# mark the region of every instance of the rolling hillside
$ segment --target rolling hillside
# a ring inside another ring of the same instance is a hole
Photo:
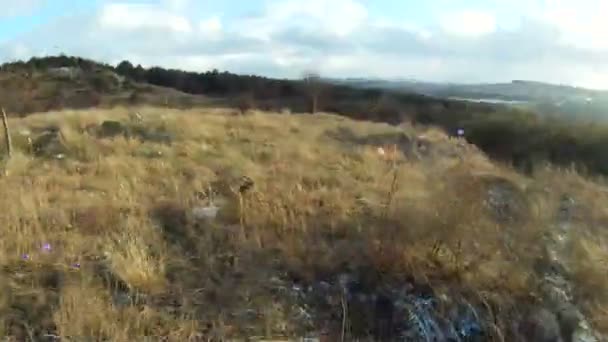
[[[128,60],[112,66],[76,57],[55,56],[2,65],[0,72],[0,105],[6,108],[9,115],[26,115],[33,112],[67,109],[81,109],[99,107],[110,109],[117,105],[135,106],[149,105],[180,109],[230,107],[234,113],[245,113],[251,109],[279,112],[309,113],[315,111],[333,112],[354,119],[395,124],[408,122],[414,125],[431,125],[440,127],[454,137],[459,129],[464,129],[467,141],[476,145],[495,160],[511,164],[526,172],[546,162],[565,167],[575,166],[579,171],[592,174],[608,174],[608,161],[604,152],[608,135],[606,123],[587,113],[585,108],[565,104],[560,107],[568,113],[554,112],[556,105],[532,105],[520,108],[502,104],[476,103],[446,99],[395,90],[389,91],[383,89],[330,84],[319,78],[313,78],[308,81],[271,79],[253,75],[239,75],[213,70],[201,73],[150,67],[133,66]],[[598,115],[603,115],[600,105]]]
[[[8,120],[13,134],[13,155],[2,160],[0,266],[1,273],[0,336],[19,341],[141,340],[198,341],[252,340],[381,341],[599,341],[608,330],[607,299],[606,234],[608,193],[604,185],[568,171],[547,167],[528,177],[493,162],[473,146],[438,129],[356,121],[332,114],[292,115],[253,111],[241,117],[226,109],[200,109],[184,111],[150,107],[118,108],[41,113]]]

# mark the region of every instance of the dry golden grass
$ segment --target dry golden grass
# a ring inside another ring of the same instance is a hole
[[[174,134],[176,140],[170,145],[128,138],[102,139],[87,133],[87,128],[108,119],[129,123],[128,109],[68,111],[9,120],[13,132],[59,125],[69,151],[62,161],[33,157],[26,139],[16,135],[14,157],[3,164],[0,204],[0,264],[4,273],[0,279],[0,335],[39,340],[48,332],[70,340],[89,337],[119,341],[140,340],[144,336],[178,341],[263,336],[293,335],[297,328],[286,316],[287,302],[274,298],[267,285],[269,279],[285,270],[303,279],[315,279],[320,273],[338,271],[343,265],[364,266],[397,282],[412,278],[429,284],[439,292],[473,294],[496,308],[497,326],[520,300],[536,300],[534,263],[543,256],[543,235],[552,229],[552,214],[562,193],[569,193],[586,206],[585,215],[579,220],[571,251],[565,258],[575,273],[578,299],[597,328],[608,331],[606,304],[608,252],[605,242],[608,195],[595,183],[564,171],[547,169],[531,179],[492,163],[475,151],[463,151],[463,159],[445,157],[419,162],[396,152],[394,161],[378,156],[377,146],[360,144],[369,136],[382,136],[389,147],[404,129],[409,137],[422,134],[412,128],[357,122],[328,114],[308,115],[283,115],[266,113],[238,116],[219,110],[201,112],[140,108],[146,128],[157,128]],[[485,181],[489,176],[504,179],[522,191],[528,210],[523,221],[513,224],[497,223],[483,206]],[[209,189],[216,193],[214,202],[222,207],[214,222],[196,222],[191,209],[208,204]],[[426,133],[435,144],[458,144],[435,129]],[[244,175],[256,184],[242,195],[237,190]],[[356,139],[340,138],[333,133],[346,130]],[[52,246],[51,252],[39,250],[44,242]],[[129,303],[115,298],[130,294]],[[257,315],[243,315],[248,309]]]

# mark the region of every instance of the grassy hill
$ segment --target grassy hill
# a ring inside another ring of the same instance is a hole
[[[42,113],[9,120],[14,146],[13,156],[3,161],[0,255],[2,298],[0,305],[0,335],[20,340],[141,340],[143,336],[173,341],[294,340],[307,335],[325,341],[386,340],[426,341],[451,337],[463,341],[553,341],[557,340],[592,341],[591,334],[608,333],[608,281],[606,233],[608,194],[604,185],[569,171],[546,167],[527,177],[504,165],[493,163],[476,148],[437,129],[364,122],[330,114],[296,115],[254,112],[242,117],[224,109],[174,110],[150,107],[104,109]]]
[[[64,108],[79,109],[98,107],[110,108],[117,105],[139,105],[144,104],[180,108],[198,106],[206,106],[219,103],[201,95],[197,96],[181,92],[177,90],[134,81],[121,76],[110,70],[105,69],[85,70],[75,67],[59,67],[37,70],[18,69],[14,70],[3,68],[0,72],[0,104],[12,115],[16,114],[22,116],[37,112],[59,110]]]
[[[608,138],[608,127],[605,121],[599,119],[603,114],[601,102],[582,107],[565,103],[558,112],[555,105],[540,105],[521,109],[498,104],[471,103],[377,88],[364,88],[326,83],[319,79],[309,84],[300,80],[280,80],[251,75],[239,75],[213,70],[201,73],[150,67],[134,66],[127,61],[112,66],[76,57],[54,56],[4,64],[0,69],[0,106],[4,106],[10,115],[66,109],[103,108],[110,109],[117,105],[134,106],[148,105],[182,109],[223,107],[242,112],[251,109],[278,112],[311,112],[313,101],[317,111],[333,112],[354,119],[395,124],[406,123],[441,126],[451,136],[459,129],[464,129],[467,141],[476,145],[494,159],[511,164],[526,172],[546,162],[562,167],[574,166],[580,171],[591,174],[608,175],[608,160],[604,152]],[[525,82],[517,82],[508,85],[517,88],[535,87],[563,92],[584,90]]]

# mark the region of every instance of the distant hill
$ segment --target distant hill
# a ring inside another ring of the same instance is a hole
[[[334,83],[357,87],[376,88],[411,91],[423,94],[442,97],[485,98],[494,98],[515,101],[527,101],[534,102],[567,100],[578,99],[583,100],[608,97],[608,91],[594,90],[565,85],[558,85],[533,81],[515,80],[509,83],[467,84],[422,82],[411,80],[401,80],[395,81],[383,80],[349,79],[332,79]]]
[[[74,109],[96,107],[111,107],[117,105],[136,105],[140,104],[157,105],[167,105],[180,108],[198,105],[207,105],[215,103],[212,99],[201,95],[195,96],[174,89],[137,81],[119,74],[112,66],[74,57],[49,57],[47,58],[33,58],[27,62],[18,62],[3,64],[0,68],[0,106],[4,107],[11,115],[17,114],[21,116],[31,113],[68,108]]]
[[[310,112],[313,96],[318,111],[328,111],[359,119],[397,123],[407,120],[411,120],[429,123],[435,121],[434,117],[457,112],[490,112],[495,110],[495,106],[442,99],[419,94],[376,88],[366,88],[329,82],[318,78],[310,85],[298,80],[273,79],[254,75],[241,75],[213,70],[202,72],[194,72],[156,67],[147,68],[124,61],[114,66],[78,57],[60,55],[3,64],[0,68],[0,105],[6,107],[10,112],[25,115],[29,113],[67,108],[82,108],[123,104],[140,104],[161,105],[178,108],[187,108],[199,106],[228,106],[242,109],[249,108],[278,111],[287,108],[294,112]]]
[[[392,91],[422,94],[439,98],[465,100],[474,102],[497,103],[512,105],[541,114],[570,119],[594,121],[601,120],[608,120],[608,91],[595,90],[565,85],[558,85],[533,81],[515,80],[509,83],[479,84],[460,84],[421,82],[413,80],[399,80],[395,81],[374,79],[331,79],[331,83],[365,89],[369,88],[384,89]]]
[[[441,126],[452,137],[458,129],[464,129],[467,141],[476,145],[492,158],[511,163],[522,168],[531,169],[533,164],[547,161],[559,165],[581,164],[591,172],[608,174],[608,159],[604,159],[605,143],[608,131],[589,134],[589,123],[579,119],[594,104],[600,102],[585,101],[587,107],[572,102],[536,103],[515,106],[497,103],[488,103],[450,99],[445,97],[464,96],[464,93],[446,93],[446,86],[405,80],[399,84],[414,84],[413,88],[406,88],[379,80],[330,80],[313,77],[306,81],[274,79],[251,75],[241,75],[213,70],[200,73],[156,67],[144,68],[126,61],[113,66],[77,57],[53,56],[0,65],[0,105],[6,108],[10,115],[24,116],[33,113],[67,108],[80,109],[92,107],[136,106],[147,105],[185,109],[197,107],[229,107],[235,113],[245,114],[248,109],[301,113],[312,112],[329,112],[360,120],[400,124],[405,123]],[[468,89],[489,96],[499,89],[503,97],[513,99],[516,93],[525,89],[539,89],[536,93],[530,90],[530,94],[552,93],[588,95],[587,90],[519,81],[506,85],[469,86],[454,89]],[[554,116],[540,116],[536,113],[553,113],[551,106],[563,109]],[[575,118],[574,122],[555,121],[555,116]],[[602,115],[601,107],[597,107],[595,114]],[[511,88],[511,97],[504,95]]]

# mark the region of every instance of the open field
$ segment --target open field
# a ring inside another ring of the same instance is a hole
[[[240,117],[220,109],[182,111],[146,107],[48,113],[9,119],[14,147],[13,156],[2,163],[0,214],[2,225],[0,244],[0,335],[19,340],[97,340],[130,341],[164,338],[171,341],[273,340],[293,340],[303,336],[316,336],[321,340],[392,340],[426,341],[453,335],[461,341],[553,341],[557,335],[576,341],[592,341],[591,334],[608,333],[608,233],[608,194],[600,181],[585,179],[573,172],[546,167],[527,177],[488,160],[479,150],[436,129],[362,122],[328,114],[296,115],[254,112]]]

